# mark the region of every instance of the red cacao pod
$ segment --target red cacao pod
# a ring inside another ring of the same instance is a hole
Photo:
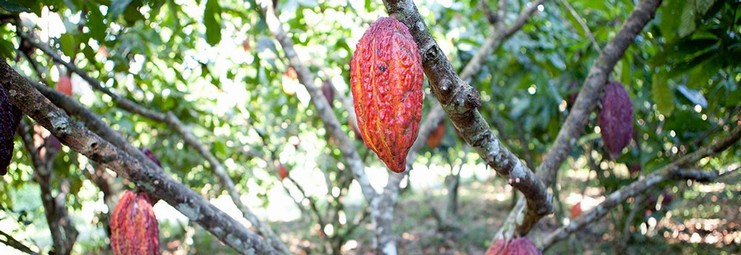
[[[117,255],[144,254],[159,254],[159,233],[157,221],[152,206],[152,200],[150,196],[145,193],[137,193],[126,190],[119,200],[111,216],[110,224],[111,234],[111,246],[113,253]]]
[[[540,250],[526,237],[520,237],[522,238],[517,238],[508,242],[504,240],[500,239],[494,242],[489,248],[486,253],[486,255],[538,255],[542,254]]]
[[[72,96],[72,83],[70,77],[66,75],[62,75],[59,80],[56,87],[57,91],[58,91],[68,96]]]
[[[605,92],[602,101],[602,109],[598,116],[598,124],[601,130],[601,134],[603,142],[609,153],[612,158],[617,158],[621,153],[623,148],[629,143],[633,133],[633,112],[631,99],[621,83],[615,82],[609,82],[605,88]]]
[[[281,163],[278,167],[278,174],[281,181],[288,177],[289,173],[289,172],[286,166],[282,164]]]
[[[157,166],[161,167],[161,163],[160,161],[149,148],[141,148],[142,153],[150,160],[156,164]]]
[[[12,104],[4,88],[0,87],[0,175],[4,175],[6,174],[13,155],[15,133],[21,119],[22,113],[16,106]]]
[[[351,90],[354,100],[354,106],[361,135],[367,147],[374,151],[390,170],[398,173],[405,170],[406,156],[418,134],[422,111],[423,101],[423,70],[417,46],[406,26],[394,18],[388,17],[382,17],[373,23],[364,34],[356,46],[351,63]]]
[[[426,142],[427,144],[430,148],[434,148],[438,147],[441,143],[444,137],[445,133],[445,122],[440,122],[440,123],[437,127],[429,137]]]
[[[579,202],[572,206],[572,207],[570,211],[571,218],[575,218],[580,216],[581,215],[583,211],[582,212],[581,202]]]

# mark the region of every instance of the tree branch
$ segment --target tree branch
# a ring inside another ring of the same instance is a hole
[[[586,36],[594,46],[598,53],[602,53],[602,50],[591,31],[588,26],[583,19],[576,11],[567,0],[557,0],[564,5],[564,6],[579,24],[584,31],[584,32]]]
[[[23,119],[19,132],[23,142],[23,145],[31,159],[32,164],[34,168],[34,178],[39,185],[41,193],[41,198],[44,209],[45,216],[53,242],[53,252],[59,254],[70,254],[79,233],[75,227],[67,211],[65,204],[67,193],[63,186],[55,197],[52,192],[51,181],[53,174],[54,153],[50,153],[47,148],[46,158],[42,158],[38,149],[35,147],[33,137],[33,128]]]
[[[218,209],[196,193],[174,180],[156,167],[136,159],[71,119],[65,112],[58,108],[37,91],[33,87],[28,80],[21,76],[6,63],[3,60],[0,64],[0,84],[10,95],[11,102],[58,138],[61,142],[92,160],[115,171],[120,175],[134,182],[149,193],[169,203],[191,220],[198,223],[220,240],[241,253],[257,253],[272,254],[277,253],[262,240],[259,236],[243,227],[240,223]]]
[[[138,114],[155,121],[164,123],[181,136],[187,145],[196,150],[211,166],[212,171],[216,174],[218,180],[233,202],[247,220],[257,229],[258,233],[266,237],[268,243],[283,254],[291,253],[285,245],[269,226],[260,221],[256,215],[243,203],[233,181],[220,161],[198,139],[177,116],[170,112],[162,113],[142,107],[136,103],[118,95],[104,87],[95,79],[86,74],[83,70],[77,67],[72,63],[65,61],[46,45],[39,43],[25,35],[25,38],[48,55],[56,62],[61,64],[80,76],[94,88],[110,96],[119,107],[134,114]],[[140,155],[144,159],[144,155],[137,149],[130,145],[116,132],[108,128],[96,115],[72,100],[66,100],[67,97],[47,87],[35,84],[36,88],[58,104],[74,109],[84,119],[92,123],[93,131],[120,147],[125,149],[130,155]]]
[[[586,124],[589,116],[599,101],[599,96],[607,81],[608,77],[618,60],[623,56],[625,51],[644,27],[654,16],[662,0],[642,0],[634,9],[614,39],[608,43],[592,67],[576,99],[575,104],[559,132],[556,140],[538,169],[539,175],[548,186],[554,181],[556,172],[565,159],[576,140],[580,135]]]
[[[261,13],[267,24],[269,29],[282,48],[289,63],[297,73],[299,81],[307,90],[311,97],[312,102],[329,135],[334,138],[356,181],[358,181],[365,199],[369,202],[375,198],[377,193],[370,183],[364,169],[364,165],[352,142],[349,138],[340,128],[340,124],[318,85],[316,83],[317,79],[301,61],[298,56],[291,39],[287,36],[280,23],[271,4],[266,1],[263,1],[257,4],[260,5]]]
[[[480,59],[471,61],[460,77],[455,73],[454,69],[431,35],[415,6],[411,1],[383,1],[390,15],[395,16],[409,28],[415,41],[419,46],[420,53],[422,57],[424,70],[434,94],[451,120],[466,142],[472,146],[486,163],[500,174],[508,178],[510,184],[524,194],[527,199],[529,214],[536,220],[553,212],[552,199],[545,186],[525,164],[510,151],[494,136],[485,120],[477,109],[481,104],[478,92],[464,81],[478,71],[485,55],[490,53],[494,43],[498,44],[505,38],[521,27],[530,15],[543,0],[538,0],[524,11],[515,23],[504,33],[498,33],[491,37],[484,44],[479,52]]]
[[[5,231],[0,231],[0,236],[3,238],[0,238],[0,242],[19,251],[29,254],[35,255],[39,253],[35,252],[29,247],[25,245],[11,236],[11,235],[4,232]]]
[[[604,201],[594,208],[575,219],[569,224],[558,229],[547,236],[539,246],[545,250],[555,243],[565,238],[572,233],[595,221],[603,216],[611,209],[621,203],[628,198],[640,193],[664,181],[671,179],[699,178],[703,181],[711,181],[717,178],[719,175],[717,171],[703,171],[682,169],[683,166],[689,165],[705,157],[711,156],[728,148],[735,144],[741,137],[741,126],[736,126],[730,133],[728,137],[721,139],[706,147],[703,147],[692,153],[688,154],[677,160],[655,171],[651,174],[642,179],[636,181],[608,195]],[[737,167],[725,172],[726,174],[739,169]]]
[[[634,9],[615,38],[607,45],[591,68],[582,88],[570,113],[561,128],[554,144],[544,158],[537,171],[540,178],[548,187],[555,181],[556,173],[584,128],[590,114],[598,103],[599,96],[607,81],[609,74],[617,62],[623,55],[625,51],[645,25],[653,18],[661,0],[642,0]],[[526,234],[539,219],[537,214],[525,213],[523,224],[516,223],[517,219],[521,218],[524,204],[518,200],[518,204],[510,213],[508,220],[504,222],[499,232],[507,236],[503,231],[513,231],[512,224],[518,225],[517,230],[521,236]]]

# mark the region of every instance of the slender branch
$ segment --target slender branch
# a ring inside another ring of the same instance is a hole
[[[72,71],[78,75],[83,79],[91,86],[97,90],[102,92],[110,97],[118,106],[127,111],[138,114],[153,120],[162,121],[166,118],[165,114],[156,112],[143,107],[132,101],[115,93],[106,87],[105,87],[96,79],[90,76],[84,71],[71,62],[66,61],[47,45],[38,41],[29,34],[20,34],[21,38],[27,41],[53,59],[53,61],[66,67],[68,71]]]
[[[508,179],[510,184],[524,194],[527,199],[528,207],[528,213],[534,221],[525,225],[532,225],[540,218],[553,212],[552,199],[543,182],[518,158],[497,139],[490,129],[486,121],[477,109],[481,104],[478,92],[464,81],[478,70],[476,66],[484,61],[471,61],[460,77],[455,73],[454,69],[431,35],[415,6],[411,1],[400,1],[396,2],[386,1],[384,3],[390,15],[395,16],[410,29],[411,34],[419,47],[425,73],[430,82],[431,89],[456,128],[461,134],[466,142],[470,144],[487,164],[500,174]],[[498,33],[492,38],[503,38],[510,35],[509,31],[516,31],[543,0],[539,0],[526,9],[507,33],[502,34]],[[480,53],[487,56],[490,50],[481,49]],[[498,44],[502,39],[491,40]]]
[[[352,142],[347,135],[341,131],[340,124],[325,97],[316,83],[317,79],[304,64],[300,60],[291,40],[286,34],[282,27],[280,22],[277,17],[271,4],[266,1],[261,1],[260,5],[261,13],[274,37],[280,44],[290,65],[296,70],[299,81],[307,90],[311,96],[311,100],[329,135],[336,141],[339,148],[356,180],[359,184],[366,201],[370,201],[374,199],[377,193],[371,185],[364,169],[364,165]]]
[[[29,254],[35,255],[39,253],[35,252],[29,247],[25,245],[11,236],[10,234],[3,232],[5,231],[0,231],[0,236],[3,238],[0,238],[0,242],[19,251]]]
[[[562,127],[553,146],[546,155],[538,170],[539,175],[547,185],[554,181],[556,172],[568,154],[571,148],[583,130],[590,114],[594,109],[599,99],[599,95],[607,82],[608,77],[618,60],[623,56],[625,51],[644,27],[654,16],[662,0],[644,0],[637,4],[614,39],[608,43],[592,67],[576,99],[575,104]]]
[[[45,215],[53,242],[54,252],[60,254],[70,254],[79,233],[75,227],[67,211],[65,204],[67,193],[64,188],[60,188],[58,193],[55,197],[52,192],[51,181],[53,174],[53,165],[54,159],[52,153],[46,153],[48,157],[42,158],[38,149],[34,146],[33,135],[33,128],[25,120],[21,122],[19,132],[24,146],[29,156],[34,167],[34,178],[39,185],[41,192],[41,197]]]
[[[290,254],[289,250],[269,226],[261,222],[258,218],[242,201],[233,181],[222,164],[177,116],[170,112],[162,113],[142,107],[136,103],[118,95],[104,87],[96,80],[70,62],[65,61],[46,45],[37,42],[26,36],[25,37],[56,62],[61,64],[80,76],[94,88],[110,96],[115,103],[124,110],[140,115],[155,121],[164,123],[181,136],[187,145],[194,149],[208,161],[221,185],[225,190],[245,218],[258,230],[259,234],[266,236],[269,244],[282,253]],[[76,102],[69,100],[64,100],[65,96],[50,89],[43,90],[39,85],[35,87],[55,102],[62,102],[77,110],[81,117],[94,123],[95,132],[118,146],[123,148],[131,155],[138,155],[145,156],[132,146],[126,146],[127,142],[117,132],[104,128],[106,125],[94,114],[79,104],[75,106]]]
[[[479,3],[480,7],[484,10],[482,10],[487,20],[487,21],[490,25],[494,25],[498,23],[499,17],[497,14],[495,14],[489,5],[486,0],[480,0]],[[503,2],[505,1],[499,1],[501,2],[499,3]]]
[[[67,146],[104,166],[115,171],[120,175],[134,182],[149,193],[169,203],[191,220],[199,224],[220,240],[241,253],[257,253],[272,254],[277,253],[257,235],[245,228],[235,220],[215,207],[199,195],[176,181],[157,168],[138,160],[71,119],[65,112],[58,108],[36,90],[32,86],[28,80],[21,76],[6,63],[3,60],[0,64],[0,85],[10,94],[11,102],[48,130]]]
[[[590,114],[596,106],[600,94],[607,81],[608,76],[629,45],[646,24],[653,18],[661,0],[642,0],[634,9],[615,38],[608,43],[591,69],[571,111],[561,128],[554,144],[544,158],[537,171],[540,178],[549,187],[555,180],[557,171],[567,156],[571,148],[583,130]],[[534,222],[538,221],[538,216],[530,213],[525,214],[523,224],[519,224],[515,221],[520,218],[524,207],[524,203],[518,202],[518,206],[511,211],[500,232],[513,230],[512,224],[518,225],[517,229],[520,235],[528,232]],[[503,233],[506,237],[509,233]]]
[[[603,51],[602,50],[591,31],[588,26],[584,20],[576,11],[567,0],[558,0],[569,12],[579,24],[584,31],[586,36],[591,42],[599,54]]]
[[[702,172],[704,171],[682,169],[681,167],[691,164],[705,157],[711,156],[724,150],[734,145],[741,137],[741,126],[736,126],[727,137],[717,141],[706,147],[701,148],[694,152],[685,156],[655,171],[651,174],[642,179],[636,181],[608,195],[604,201],[594,208],[575,219],[569,224],[558,229],[547,236],[539,246],[540,247],[546,249],[555,243],[565,238],[572,233],[595,221],[603,216],[614,207],[621,203],[629,197],[637,195],[662,182],[670,179],[699,178],[704,181],[711,181],[719,176],[717,171]],[[724,172],[725,175],[739,169],[740,168],[736,167]]]
[[[306,195],[306,193],[304,189],[299,185],[297,181],[290,176],[285,177],[291,182],[294,184],[294,185],[299,191],[303,199],[307,199],[309,201],[309,205],[310,209],[314,214],[317,220],[317,223],[321,226],[321,230],[319,231],[323,231],[324,227],[326,224],[316,204],[314,199]],[[285,184],[281,182],[286,189],[287,192],[288,190],[286,185],[285,187]],[[301,203],[297,205],[301,206]],[[290,192],[288,195],[291,196]]]

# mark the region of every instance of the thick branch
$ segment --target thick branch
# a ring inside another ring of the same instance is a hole
[[[118,95],[104,87],[95,79],[86,74],[82,69],[78,68],[72,63],[65,61],[45,45],[29,39],[32,43],[52,58],[55,62],[65,65],[70,70],[76,73],[88,82],[93,88],[97,89],[110,96],[115,103],[123,109],[132,113],[141,115],[155,121],[165,123],[182,137],[186,144],[197,151],[208,161],[222,186],[245,218],[252,223],[260,234],[267,237],[269,244],[282,253],[289,255],[290,251],[269,226],[261,222],[241,200],[240,195],[237,191],[233,181],[222,164],[177,117],[171,113],[164,114],[141,106],[136,103]],[[128,144],[123,137],[111,129],[94,114],[78,103],[55,91],[39,84],[34,84],[37,89],[61,107],[73,110],[68,110],[71,114],[80,116],[96,134],[100,135],[107,140],[124,149],[131,155],[139,154],[145,159],[139,150]]]
[[[550,197],[545,186],[525,164],[511,152],[494,136],[485,120],[477,109],[481,104],[477,91],[462,79],[472,76],[475,72],[466,70],[476,70],[475,64],[478,61],[472,61],[459,78],[454,69],[431,35],[415,6],[411,1],[401,1],[395,2],[385,1],[385,5],[390,15],[394,16],[409,27],[411,33],[419,47],[425,73],[429,80],[433,92],[456,128],[461,134],[466,142],[474,148],[485,162],[500,174],[508,178],[511,185],[523,193],[527,199],[530,214],[540,217],[550,214],[553,210]],[[502,41],[498,37],[506,37],[510,33],[504,33],[494,37],[495,39],[488,40],[484,45]],[[522,13],[531,13],[543,0],[539,0]],[[522,25],[529,15],[523,15],[514,23]],[[480,50],[482,56],[489,55],[487,51]]]
[[[569,224],[560,228],[545,238],[539,247],[546,249],[555,243],[561,240],[590,223],[595,221],[605,215],[611,209],[624,201],[628,198],[639,194],[664,181],[671,179],[684,179],[688,178],[692,179],[696,177],[703,181],[711,181],[719,176],[717,171],[702,172],[697,170],[684,170],[680,167],[691,164],[705,157],[711,156],[732,146],[741,138],[741,126],[738,126],[731,131],[729,136],[710,145],[699,149],[693,153],[687,155],[655,171],[651,174],[644,178],[634,182],[607,196],[606,199],[597,206],[576,219]],[[739,168],[737,167],[725,173],[726,174]]]
[[[65,112],[58,108],[32,87],[30,83],[3,61],[0,65],[0,84],[10,94],[11,102],[58,138],[61,142],[92,160],[115,171],[120,175],[134,182],[149,193],[167,202],[181,212],[191,220],[199,224],[220,240],[241,253],[249,253],[272,254],[276,252],[258,236],[245,228],[238,222],[212,205],[196,193],[176,181],[158,169],[133,158],[128,154],[69,118]]]

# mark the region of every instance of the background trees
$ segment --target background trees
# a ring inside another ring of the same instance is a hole
[[[18,132],[14,159],[0,193],[9,245],[37,252],[93,252],[107,250],[107,215],[122,190],[137,187],[160,197],[163,250],[224,251],[351,253],[375,249],[375,253],[408,253],[483,252],[492,239],[528,234],[541,247],[558,251],[588,249],[630,249],[632,244],[699,243],[674,249],[715,248],[731,252],[739,237],[736,203],[739,125],[738,2],[728,1],[526,1],[418,2],[395,2],[279,1],[268,3],[233,1],[72,1],[7,1],[3,4],[0,52],[4,57],[2,88],[19,92],[12,99],[28,116]],[[429,86],[421,135],[408,159],[409,175],[391,175],[352,131],[355,124],[348,91],[348,64],[355,44],[371,21],[391,13],[412,29],[422,55]],[[623,83],[633,101],[635,134],[630,145],[614,160],[604,149],[595,120],[602,88],[607,80]],[[583,227],[611,241],[605,247],[562,240]],[[139,147],[151,148],[162,163],[162,169],[146,160]],[[192,221],[169,221],[167,208],[174,208]],[[441,123],[444,127],[438,146],[425,145]],[[63,96],[60,82],[71,76],[72,96]],[[576,203],[584,212],[579,219],[566,215]],[[685,230],[688,224],[711,233],[702,235]],[[66,146],[56,147],[43,125]],[[679,179],[713,182],[708,185],[671,181]],[[513,189],[523,191],[527,200],[511,196]],[[295,219],[289,225],[274,222],[283,219]],[[487,165],[506,178],[495,178]],[[486,195],[505,192],[491,201]],[[293,209],[294,214],[278,214]]]

